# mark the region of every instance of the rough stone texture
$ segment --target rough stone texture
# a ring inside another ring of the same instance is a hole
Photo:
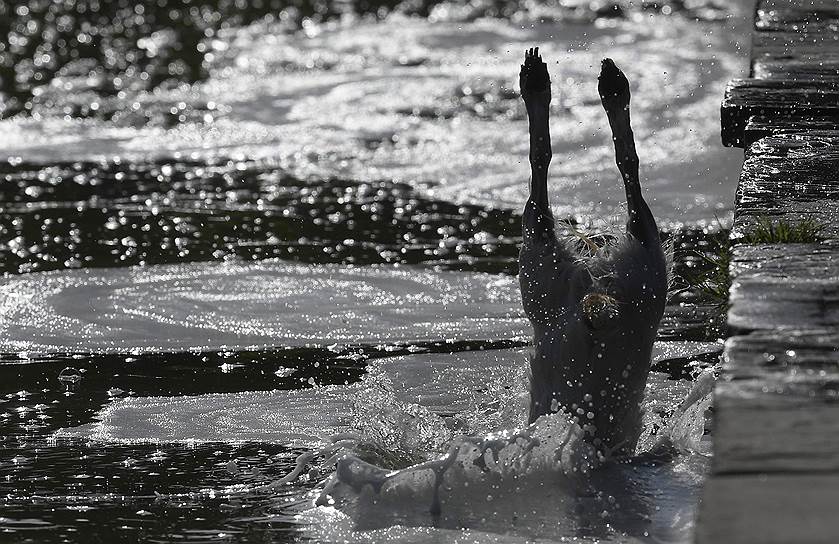
[[[736,196],[734,236],[738,237],[749,232],[760,218],[781,219],[792,224],[808,219],[823,226],[820,236],[826,240],[839,240],[839,131],[821,131],[780,134],[762,139],[751,145],[747,152]]]
[[[759,31],[793,31],[820,28],[828,32],[835,32],[835,25],[839,24],[839,4],[834,0],[758,0],[756,14],[755,29]]]
[[[715,393],[715,408],[716,412],[714,474],[779,474],[839,471],[839,331],[835,326],[821,329],[797,330],[768,330],[735,337],[727,342],[725,358],[725,380],[717,386]]]
[[[783,73],[796,73],[809,64],[811,68],[816,68],[823,60],[834,64],[839,58],[839,4],[833,0],[762,0],[758,2],[753,39],[753,76],[758,77],[756,66],[760,62],[775,61],[778,73],[775,77],[783,79]]]
[[[740,245],[735,248],[731,269],[733,280],[729,298],[730,306],[727,323],[736,333],[758,330],[792,330],[831,329],[839,331],[839,247],[832,245],[802,244],[774,244],[770,245]]]
[[[723,143],[747,148],[736,198],[734,240],[754,231],[755,225],[764,218],[794,224],[807,219],[823,226],[818,243],[748,245],[735,242],[728,322],[733,335],[725,345],[723,374],[715,390],[714,459],[712,473],[705,485],[695,540],[701,544],[734,543],[831,543],[839,541],[839,372],[839,0],[760,0],[757,5],[753,48],[752,79],[731,82],[722,105]]]
[[[839,475],[833,474],[785,475],[779,474],[770,476],[760,475],[728,475],[711,478],[706,484],[703,495],[702,516],[697,528],[696,542],[714,544],[835,544],[839,530],[839,518],[836,514],[839,501]],[[713,519],[713,523],[706,523],[707,519]]]
[[[839,53],[828,54],[822,52],[811,56],[820,58],[819,63],[814,65],[814,61],[804,58],[789,60],[780,59],[773,55],[767,55],[754,61],[752,65],[752,74],[755,79],[780,80],[809,79],[816,81],[826,81],[835,79],[839,74]]]
[[[839,80],[821,81],[805,79],[786,79],[774,80],[749,78],[730,82],[725,92],[721,113],[723,145],[741,147],[745,144],[744,131],[749,118],[756,115],[767,116],[782,115],[786,116],[795,115],[807,117],[820,116],[839,118]]]
[[[768,136],[774,135],[796,133],[804,133],[813,135],[833,132],[839,124],[839,117],[782,115],[753,116],[748,119],[745,127],[744,146],[747,149],[757,141]]]
[[[769,117],[790,116],[806,117],[823,116],[839,119],[839,103],[836,99],[839,88],[839,3],[834,0],[758,0],[756,7],[755,30],[753,34],[751,73],[749,79],[732,81],[727,90],[722,110],[722,135],[724,145],[742,147],[750,145],[754,140],[744,137],[744,131],[751,116],[760,115]]]

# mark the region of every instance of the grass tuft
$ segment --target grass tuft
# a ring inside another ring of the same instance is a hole
[[[761,217],[754,228],[739,241],[748,244],[791,243],[816,243],[821,241],[821,233],[826,226],[808,219],[794,224],[783,220],[774,221],[767,217]]]
[[[761,217],[754,228],[741,238],[737,239],[735,243],[748,244],[801,243],[816,243],[822,240],[821,234],[826,226],[810,220],[793,223],[783,220],[773,220],[767,217]],[[700,256],[711,267],[709,271],[690,282],[692,287],[706,300],[715,307],[720,317],[724,316],[728,308],[728,298],[731,285],[729,270],[733,253],[732,248],[732,241],[728,241],[720,245],[717,254]]]

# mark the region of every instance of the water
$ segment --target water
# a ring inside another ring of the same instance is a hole
[[[711,309],[685,282],[727,234],[717,223],[731,205],[738,158],[717,145],[718,107],[723,85],[744,64],[730,34],[737,13],[706,3],[556,3],[546,7],[514,2],[452,3],[282,3],[194,2],[189,10],[163,2],[105,3],[78,1],[1,7],[0,34],[10,36],[0,71],[0,150],[0,207],[0,440],[0,540],[7,541],[469,541],[689,541],[697,496],[710,459],[707,385],[721,348]],[[529,327],[522,314],[515,274],[520,218],[527,177],[524,113],[513,87],[522,50],[533,43],[555,64],[553,201],[558,214],[593,232],[607,231],[622,213],[621,192],[593,82],[601,56],[615,57],[633,82],[633,113],[647,196],[675,252],[676,285],[656,345],[640,454],[624,463],[594,459],[560,413],[523,429]],[[312,461],[299,477],[278,486],[302,454]]]

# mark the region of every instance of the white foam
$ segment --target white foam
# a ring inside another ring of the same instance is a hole
[[[428,118],[403,115],[400,109],[450,107],[456,90],[465,87],[515,87],[524,49],[538,44],[549,65],[554,83],[553,162],[549,186],[558,215],[623,216],[624,195],[614,163],[608,126],[595,89],[601,57],[612,56],[632,80],[633,118],[647,199],[661,223],[713,218],[720,208],[729,209],[742,156],[719,144],[719,104],[726,83],[747,65],[720,25],[698,23],[681,18],[638,14],[629,21],[597,26],[565,22],[521,23],[501,19],[451,22],[392,16],[381,22],[358,22],[313,28],[309,35],[287,33],[277,25],[258,23],[243,29],[231,29],[214,39],[216,61],[210,64],[211,78],[191,88],[158,91],[138,98],[141,102],[216,102],[216,120],[210,124],[189,121],[172,129],[119,127],[110,122],[69,120],[47,115],[39,119],[13,119],[0,122],[0,148],[4,153],[47,162],[118,156],[129,158],[173,155],[271,157],[296,174],[321,178],[337,175],[360,180],[387,179],[438,184],[429,192],[444,199],[475,201],[497,206],[521,207],[527,195],[527,128],[524,119],[510,120],[504,112],[522,113],[519,99],[507,99],[498,114],[481,118],[455,110],[452,118]],[[385,141],[384,145],[368,146],[370,139]]]
[[[59,437],[115,443],[170,442],[271,442],[305,448],[310,461],[322,447],[337,453],[338,468],[322,490],[321,506],[309,508],[299,516],[303,532],[317,541],[367,542],[390,538],[405,542],[437,540],[516,542],[544,538],[573,538],[586,543],[585,533],[594,524],[600,542],[627,542],[626,531],[636,535],[645,530],[669,542],[688,538],[693,502],[708,460],[690,447],[702,437],[707,381],[702,379],[693,392],[690,381],[670,381],[663,375],[651,372],[645,408],[675,414],[672,433],[665,418],[654,421],[666,427],[657,434],[687,446],[683,456],[668,464],[616,466],[590,474],[593,480],[581,477],[594,462],[590,448],[580,441],[580,430],[561,414],[543,417],[533,425],[523,428],[527,406],[525,375],[528,349],[511,349],[445,354],[417,354],[374,361],[362,382],[348,386],[318,387],[301,391],[278,391],[175,397],[122,398],[113,400],[96,416],[97,422],[59,432]],[[676,345],[658,344],[656,352],[689,356],[689,342]],[[710,346],[697,344],[694,353],[705,353]],[[396,471],[407,462],[419,463]],[[362,458],[384,466],[368,465]]]
[[[527,395],[525,373],[529,358],[529,349],[504,349],[446,354],[418,354],[376,360],[372,363],[367,376],[361,383],[344,386],[330,386],[291,391],[248,392],[171,397],[132,397],[116,398],[97,414],[94,423],[63,430],[58,435],[105,442],[233,442],[246,440],[287,444],[314,444],[333,434],[360,429],[369,437],[380,436],[383,447],[405,447],[407,443],[433,451],[458,433],[485,434],[518,426],[527,418]],[[663,374],[651,373],[646,403],[650,408],[678,406],[691,389],[690,381],[668,381]],[[671,355],[689,356],[690,343],[656,343],[655,358]],[[695,342],[693,354],[705,353],[710,346]],[[386,438],[399,427],[401,435]]]
[[[691,388],[690,382],[670,382],[653,373],[644,406],[677,412],[670,420],[659,420],[658,434],[686,453],[669,463],[629,466],[614,463],[592,472],[601,463],[582,438],[583,432],[563,412],[542,417],[528,427],[512,427],[471,438],[433,441],[443,423],[420,413],[418,418],[414,407],[388,399],[386,395],[371,398],[370,404],[380,409],[379,424],[362,426],[355,441],[343,455],[336,456],[336,467],[316,501],[318,507],[302,515],[316,541],[341,535],[343,540],[363,541],[383,531],[395,532],[399,538],[428,537],[419,527],[432,527],[442,531],[472,527],[504,535],[512,531],[515,535],[549,539],[576,537],[599,525],[604,541],[628,541],[626,533],[679,542],[689,538],[693,501],[708,460],[689,447],[700,442],[710,397],[681,408],[679,402]],[[425,450],[438,453],[417,464],[397,470],[377,465],[395,458],[393,451],[416,451],[416,436],[433,437],[425,443]],[[517,388],[508,386],[492,389],[496,398],[518,393]],[[325,517],[333,521],[325,525],[311,522]],[[381,376],[373,376],[371,382],[381,382]],[[401,411],[409,418],[393,417]],[[377,458],[380,449],[387,453]]]
[[[225,442],[232,443],[244,441],[301,445],[318,443],[348,421],[347,403],[350,397],[344,392],[331,386],[313,390],[252,392],[171,397],[128,397],[111,403],[96,415],[97,422],[76,428],[60,430],[57,436],[78,438],[107,443],[164,443]]]
[[[141,353],[285,346],[432,341],[526,339],[530,328],[522,314],[516,278],[475,273],[438,272],[412,267],[382,267],[314,266],[265,261],[253,264],[205,263],[125,268],[69,270],[0,278],[0,352],[21,352]]]
[[[70,436],[103,442],[222,442],[246,440],[292,444],[302,441],[309,445],[322,441],[326,437],[366,424],[370,435],[374,426],[382,422],[382,413],[389,405],[395,417],[408,406],[421,407],[429,413],[462,413],[475,408],[497,408],[497,392],[505,386],[520,388],[519,377],[527,362],[526,350],[514,349],[442,354],[420,354],[376,360],[370,370],[370,375],[379,377],[348,386],[332,386],[293,391],[250,392],[171,397],[132,397],[115,399],[96,415],[94,423],[60,431],[59,436]],[[406,430],[400,443],[408,443]],[[521,417],[521,412],[511,417]]]

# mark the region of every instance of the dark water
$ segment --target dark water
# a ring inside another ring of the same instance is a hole
[[[0,164],[3,215],[0,219],[0,256],[2,271],[17,272],[96,266],[118,266],[232,259],[252,260],[276,257],[310,263],[434,263],[485,271],[514,273],[520,224],[515,212],[422,199],[409,186],[388,181],[361,183],[345,180],[299,180],[270,165],[248,161],[228,161],[208,164],[174,160],[149,163],[61,164],[48,166]]]
[[[489,343],[429,344],[407,347],[350,346],[339,349],[291,349],[278,351],[186,353],[130,357],[122,356],[57,355],[32,361],[6,354],[0,368],[0,493],[3,507],[0,516],[0,541],[19,542],[167,542],[171,541],[208,542],[230,541],[269,542],[295,540],[293,516],[309,503],[300,498],[309,484],[304,480],[293,488],[262,493],[210,492],[227,486],[268,484],[290,472],[300,451],[274,444],[238,444],[218,443],[187,445],[166,444],[92,445],[73,440],[50,438],[56,430],[86,423],[114,396],[172,396],[261,390],[309,388],[315,386],[358,382],[369,359],[412,353],[501,348],[514,345],[508,342]],[[75,384],[58,381],[59,373],[69,366],[80,371],[81,380]],[[232,373],[222,370],[224,364],[244,365]]]
[[[308,387],[358,382],[371,359],[416,352],[443,353],[519,346],[513,341],[381,346],[316,347],[252,351],[107,356],[86,354],[0,354],[0,542],[168,542],[281,541],[297,539],[294,516],[304,506],[303,493],[316,483],[304,481],[284,492],[215,494],[207,492],[238,484],[270,483],[288,472],[298,451],[271,444],[89,444],[52,437],[57,429],[87,423],[113,396],[174,396]],[[74,268],[277,258],[305,263],[408,264],[463,271],[516,275],[520,217],[513,211],[428,199],[410,186],[386,180],[367,182],[295,178],[268,161],[226,160],[202,162],[175,158],[146,162],[28,164],[16,160],[0,163],[0,273],[17,274]],[[317,22],[350,13],[378,18],[395,9],[426,17],[438,1],[173,1],[34,0],[26,3],[0,2],[0,117],[36,115],[57,110],[71,117],[119,120],[128,94],[199,81],[208,75],[207,41],[224,27],[242,25],[265,16],[287,21],[291,30],[308,18]],[[661,340],[706,340],[718,338],[720,331],[708,326],[711,311],[686,280],[710,267],[699,255],[716,251],[728,233],[696,227],[663,234],[673,243],[677,290],[660,329]],[[644,2],[642,9],[673,12],[711,19],[721,12],[712,3]],[[136,123],[172,126],[205,110],[192,104],[189,109],[147,111]],[[578,13],[581,20],[624,16],[623,3],[597,2]],[[476,15],[509,16],[522,8],[519,1],[478,2]],[[89,91],[102,98],[102,107],[68,105],[58,95]],[[657,369],[677,378],[690,376],[687,359],[662,360]],[[65,366],[83,371],[78,385],[57,379]],[[60,78],[72,85],[57,94],[46,86]],[[225,365],[242,365],[236,373],[225,372]]]
[[[102,356],[83,354],[4,354],[0,366],[0,420],[3,450],[0,454],[1,527],[8,541],[54,542],[80,539],[90,542],[137,541],[275,541],[295,538],[292,516],[302,507],[301,494],[307,484],[285,492],[235,494],[213,497],[200,490],[271,481],[290,471],[297,452],[273,444],[127,445],[92,445],[51,437],[56,430],[86,423],[114,396],[174,396],[226,392],[300,388],[358,382],[372,358],[420,352],[442,353],[520,346],[512,341],[380,346],[369,345],[253,351]],[[303,182],[269,165],[234,161],[202,165],[175,160],[155,163],[110,164],[4,165],[2,232],[0,247],[5,274],[86,266],[120,266],[205,260],[281,258],[310,263],[407,263],[462,270],[515,275],[519,222],[517,213],[422,199],[409,187],[388,182],[360,183],[338,180]],[[708,326],[708,313],[691,290],[676,296],[661,327],[660,339],[709,340],[716,335]],[[664,234],[674,242],[677,276],[691,275],[705,264],[698,255],[712,250],[724,237],[724,231],[708,233],[699,228]],[[661,361],[655,368],[677,379],[690,376],[689,358]],[[75,385],[57,380],[66,366],[81,371],[82,380]],[[237,372],[225,372],[225,365],[236,365]]]
[[[183,159],[141,163],[88,163],[41,165],[0,162],[0,272],[17,273],[84,267],[123,266],[216,260],[281,258],[308,263],[379,264],[388,263],[437,265],[447,269],[516,274],[521,221],[517,212],[423,198],[408,185],[385,181],[359,183],[349,180],[300,180],[265,162],[244,161],[192,162]],[[683,277],[707,265],[696,252],[714,251],[728,235],[724,230],[706,232],[701,228],[689,228],[663,236],[673,239],[676,276]]]

